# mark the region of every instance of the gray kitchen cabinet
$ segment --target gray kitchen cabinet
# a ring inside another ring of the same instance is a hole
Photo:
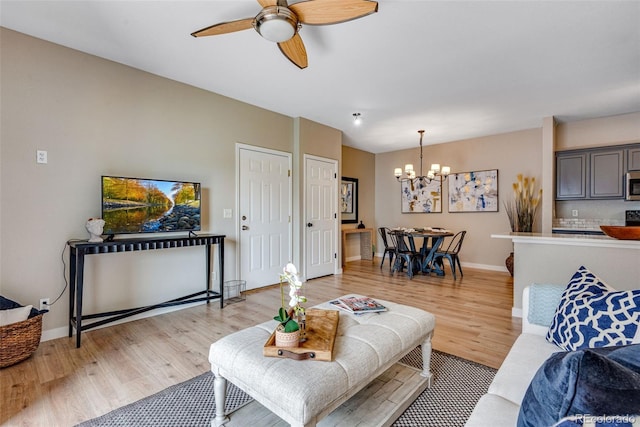
[[[636,147],[626,148],[617,146],[613,147],[595,149],[575,150],[556,153],[556,200],[620,199],[624,198],[624,175],[626,171],[625,162],[629,151]]]
[[[640,146],[635,148],[631,148],[627,149],[627,154],[628,164],[627,171],[640,171]]]
[[[587,162],[588,156],[586,152],[558,152],[556,155],[556,199],[560,200],[583,199],[587,197]]]
[[[595,199],[602,198],[624,198],[624,178],[625,169],[624,164],[625,152],[621,149],[614,149],[612,150],[593,151],[589,153],[590,178],[589,181],[589,198]]]

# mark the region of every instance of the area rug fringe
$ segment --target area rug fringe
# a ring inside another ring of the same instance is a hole
[[[443,352],[432,351],[431,370],[434,376],[433,387],[424,391],[394,423],[395,427],[422,427],[463,426],[479,398],[486,392],[490,383],[495,375],[496,370]],[[77,427],[208,427],[215,413],[215,404],[212,372],[207,372],[192,379],[170,387],[160,392],[91,420],[81,423]],[[227,399],[224,411],[231,412],[251,402],[252,398],[232,384],[228,383]],[[422,365],[421,349],[417,347],[399,362],[420,369]]]

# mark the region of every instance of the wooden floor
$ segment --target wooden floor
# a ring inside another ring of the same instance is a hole
[[[64,338],[43,342],[33,356],[22,363],[0,370],[0,424],[10,426],[72,426],[191,378],[208,370],[208,349],[212,342],[234,331],[266,321],[274,316],[280,300],[279,287],[275,286],[248,293],[245,301],[229,305],[222,311],[217,303],[202,305],[127,323],[84,332],[81,349],[75,349],[75,339]],[[411,280],[404,274],[389,275],[388,264],[379,269],[380,260],[348,262],[343,275],[329,276],[308,281],[304,288],[310,306],[347,293],[357,293],[419,307],[435,314],[436,325],[433,343],[435,349],[498,368],[520,331],[521,321],[511,317],[512,297],[512,278],[506,273],[464,268],[465,276],[454,281],[447,266],[447,277],[416,276]]]

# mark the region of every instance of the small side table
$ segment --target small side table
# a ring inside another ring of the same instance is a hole
[[[344,266],[346,258],[345,252],[347,236],[349,234],[356,233],[360,233],[360,245],[361,259],[366,260],[373,260],[373,252],[372,248],[373,236],[373,229],[369,228],[359,229],[342,229],[342,266]]]

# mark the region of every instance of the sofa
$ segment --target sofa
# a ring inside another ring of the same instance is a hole
[[[526,287],[523,292],[523,302],[522,333],[518,337],[497,373],[486,394],[480,398],[467,422],[465,427],[512,427],[516,426],[521,403],[531,381],[539,368],[553,353],[563,350],[557,346],[549,342],[545,338],[564,289],[566,285],[536,285],[531,286],[546,286],[548,291],[546,298],[537,298],[531,308],[534,312],[531,318],[536,319],[536,323],[529,322],[531,287]]]
[[[630,426],[640,422],[640,290],[616,291],[583,266],[576,272],[567,285],[547,284],[534,284],[524,289],[522,330],[490,385],[487,393],[480,398],[466,423],[466,427],[562,426],[603,425]]]

